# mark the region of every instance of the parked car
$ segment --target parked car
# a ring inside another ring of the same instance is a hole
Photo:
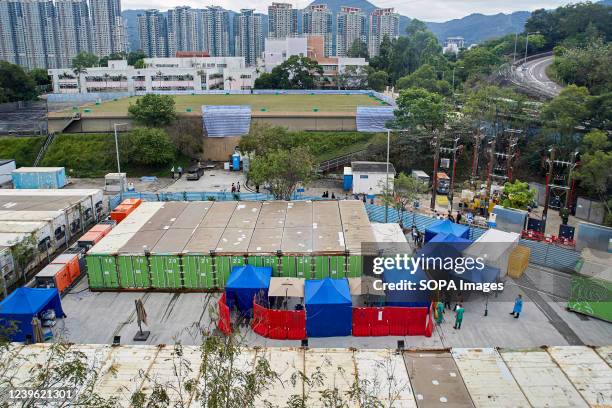
[[[198,165],[194,165],[187,170],[187,174],[186,179],[189,180],[198,180],[203,176],[204,172],[203,168],[202,168]]]

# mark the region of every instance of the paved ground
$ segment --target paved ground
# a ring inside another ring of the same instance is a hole
[[[534,89],[550,97],[558,95],[563,88],[558,84],[550,79],[546,74],[546,70],[553,62],[553,56],[548,56],[541,58],[532,60],[518,67],[514,73],[513,78],[526,86]]]
[[[409,337],[348,337],[314,338],[309,340],[310,347],[340,347],[377,348],[394,347],[401,338],[408,347],[537,347],[543,345],[608,345],[612,336],[612,324],[565,310],[569,282],[568,275],[543,268],[529,267],[526,277],[518,281],[508,279],[505,291],[497,296],[490,296],[487,303],[485,295],[474,295],[464,299],[465,315],[461,330],[453,330],[454,318],[451,311],[446,311],[446,320],[435,331],[431,338],[419,336]],[[145,328],[152,331],[148,344],[171,344],[176,340],[193,345],[199,344],[198,328],[211,328],[211,308],[218,300],[219,294],[188,293],[90,292],[85,278],[63,298],[63,307],[68,317],[59,323],[56,328],[67,340],[77,343],[111,343],[115,335],[121,336],[123,344],[133,344],[132,338],[137,329],[134,300],[142,297],[150,324]],[[299,341],[281,341],[265,339],[247,329],[242,329],[248,345],[297,346]],[[519,320],[509,315],[515,296],[521,292],[525,299],[524,309]],[[484,317],[485,307],[489,308],[488,315]],[[355,297],[354,303],[361,302]]]

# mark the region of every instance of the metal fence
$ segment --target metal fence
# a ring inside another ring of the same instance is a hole
[[[47,103],[44,99],[39,101],[21,101],[4,103],[0,104],[0,134],[9,135],[46,135],[48,130],[47,111]]]

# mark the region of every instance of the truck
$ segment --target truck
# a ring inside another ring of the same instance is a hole
[[[449,177],[446,173],[442,172],[438,172],[437,175],[437,186],[436,191],[437,193],[442,195],[446,195],[449,193],[450,187],[450,179]]]

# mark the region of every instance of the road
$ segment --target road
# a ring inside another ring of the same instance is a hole
[[[551,98],[559,94],[563,88],[547,76],[546,71],[547,67],[551,65],[553,61],[554,56],[546,56],[541,58],[535,59],[518,66],[513,72],[512,81],[522,86],[528,87],[541,94]]]

